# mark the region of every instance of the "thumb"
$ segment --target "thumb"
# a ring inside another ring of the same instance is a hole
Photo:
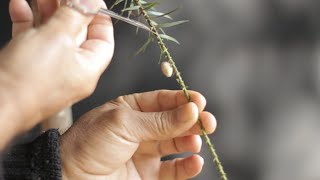
[[[70,37],[71,38],[76,38],[85,30],[86,30],[89,24],[93,19],[95,15],[86,14],[81,12],[75,8],[70,7],[65,4],[67,3],[63,3],[60,8],[58,8],[54,15],[50,19],[46,25],[50,27],[46,29],[49,29],[53,31],[49,32],[54,34],[58,32],[64,33]],[[94,6],[98,7],[98,5],[97,1],[87,1],[93,4],[87,5],[93,7]]]
[[[133,122],[131,121],[129,125],[125,126],[129,132],[134,137],[137,142],[145,141],[158,140],[164,140],[176,137],[182,134],[187,131],[197,122],[198,118],[199,112],[198,108],[195,103],[190,102],[179,107],[173,110],[161,112],[137,112],[135,120],[137,121]]]
[[[27,2],[28,1],[22,0],[10,0],[9,7],[9,11],[12,23],[12,36],[14,37],[20,33],[24,31],[25,31],[33,26],[33,16],[32,11],[30,7]]]

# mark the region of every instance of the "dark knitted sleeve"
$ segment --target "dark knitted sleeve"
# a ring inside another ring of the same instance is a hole
[[[28,144],[22,145],[18,145],[11,148],[7,153],[3,155],[2,168],[2,176],[7,180],[15,179],[19,179],[46,180],[58,180],[62,179],[61,170],[61,162],[59,152],[59,132],[54,129],[49,130],[41,135],[32,142]]]

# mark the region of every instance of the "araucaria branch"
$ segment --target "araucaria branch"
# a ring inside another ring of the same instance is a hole
[[[154,36],[157,40],[157,41],[162,53],[165,55],[166,59],[170,64],[172,66],[175,77],[180,86],[183,91],[185,96],[189,103],[190,102],[192,101],[188,92],[187,87],[184,82],[182,78],[181,74],[175,64],[175,62],[172,57],[161,37],[161,36],[156,26],[152,21],[150,16],[149,16],[148,12],[141,3],[140,0],[133,0],[136,5],[139,6],[139,10],[147,22],[149,26],[152,31]],[[199,118],[198,123],[201,129],[202,134],[211,153],[214,162],[220,175],[221,180],[227,180],[227,177],[222,165],[217,154],[213,144],[211,142],[205,130],[202,125],[201,121]]]

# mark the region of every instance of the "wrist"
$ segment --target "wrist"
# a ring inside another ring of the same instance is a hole
[[[0,108],[0,127],[2,127],[1,131],[0,132],[1,139],[0,144],[0,149],[2,150],[10,141],[13,138],[22,132],[22,124],[21,114],[16,106],[16,103],[14,99],[10,97],[8,91],[11,91],[7,88],[2,86],[3,85],[0,81],[0,97],[1,101]]]
[[[37,123],[32,123],[37,116],[35,104],[30,95],[28,95],[28,90],[19,83],[13,80],[8,74],[8,73],[0,69],[0,97],[1,101],[0,108],[0,126],[4,128],[0,132],[7,135],[1,137],[7,137],[8,141],[15,136],[33,127]]]

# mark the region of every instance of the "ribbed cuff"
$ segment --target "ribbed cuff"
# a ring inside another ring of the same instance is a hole
[[[39,180],[43,179],[54,180],[58,180],[62,179],[61,168],[61,164],[59,148],[59,132],[55,129],[51,129],[44,133],[29,144],[19,145],[12,147],[3,157],[3,177],[6,179],[26,179]]]

